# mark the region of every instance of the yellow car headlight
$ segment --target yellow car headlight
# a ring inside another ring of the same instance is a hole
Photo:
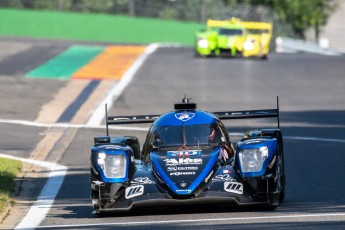
[[[198,46],[201,48],[208,48],[208,45],[209,43],[207,39],[199,39],[198,42]]]
[[[244,50],[251,50],[255,47],[254,42],[254,40],[247,40],[246,42],[245,40],[244,47],[243,45]]]

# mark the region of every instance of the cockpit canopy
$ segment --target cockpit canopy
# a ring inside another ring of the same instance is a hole
[[[217,128],[215,123],[211,124],[199,124],[176,126],[161,126],[157,127],[153,132],[153,144],[159,148],[163,147],[190,146],[212,146],[217,145],[222,142],[222,138]]]
[[[219,32],[219,35],[233,36],[234,35],[241,35],[243,34],[243,30],[241,29],[232,29],[224,28],[220,28],[218,34]]]
[[[202,111],[178,111],[174,112],[170,112],[162,116],[154,122],[151,128],[148,142],[155,148],[164,148],[184,146],[214,147],[220,143],[226,141],[226,137],[224,137],[218,124],[218,119],[212,114]]]

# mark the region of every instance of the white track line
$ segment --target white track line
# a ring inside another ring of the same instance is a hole
[[[41,123],[23,120],[14,120],[0,119],[0,123],[11,124],[21,125],[34,127],[51,128],[86,128],[101,129],[105,129],[105,125],[90,125],[80,124],[60,123]],[[144,128],[139,127],[127,126],[123,126],[119,125],[117,126],[113,126],[109,127],[109,129],[118,130],[124,130],[143,131],[148,131],[148,128],[142,127]]]
[[[192,223],[197,222],[199,223],[221,221],[226,221],[231,222],[239,220],[244,220],[248,221],[255,220],[280,220],[280,223],[284,219],[308,218],[331,217],[345,217],[345,213],[330,213],[326,214],[321,213],[317,214],[312,214],[290,215],[272,216],[250,217],[217,218],[211,219],[195,219],[177,220],[155,221],[140,221],[134,222],[112,223],[106,223],[88,224],[66,225],[54,225],[40,226],[36,228],[69,228],[76,227],[80,228],[85,227],[108,226],[134,226],[140,225],[163,224],[167,224],[172,223],[176,224],[185,223]]]
[[[99,129],[104,128],[105,130],[105,125],[88,125],[80,124],[58,123],[51,124],[45,123],[39,123],[30,121],[20,120],[14,120],[0,119],[0,123],[12,124],[30,126],[36,127],[57,128],[90,128]],[[344,139],[327,138],[313,137],[291,136],[284,136],[283,135],[284,139],[294,140],[315,141],[330,142],[345,143]],[[150,129],[147,127],[125,126],[118,125],[114,126],[110,126],[109,129],[116,130],[125,130],[138,131],[142,131],[146,132]],[[239,133],[230,133],[231,136],[243,136],[244,134],[245,133],[241,133],[237,132]]]
[[[297,140],[314,141],[332,142],[343,143],[345,143],[345,140],[340,139],[326,138],[310,137],[293,136],[284,136],[284,139]]]
[[[87,123],[89,125],[99,125],[102,121],[102,120],[105,116],[105,109],[104,107],[106,103],[109,109],[112,105],[115,100],[120,96],[122,92],[125,88],[131,81],[133,77],[137,71],[142,65],[149,56],[150,55],[161,45],[157,43],[153,43],[148,46],[145,50],[143,54],[141,54],[135,62],[127,71],[122,77],[120,81],[113,87],[109,93],[103,100],[96,109],[93,114],[90,118]]]
[[[66,166],[47,162],[15,157],[3,154],[0,154],[0,157],[12,159],[35,165],[42,167],[47,168],[51,171],[49,175],[48,180],[36,201],[22,220],[14,229],[24,229],[28,230],[31,229],[35,229],[43,221],[50,209],[60,188],[62,184],[68,168]]]

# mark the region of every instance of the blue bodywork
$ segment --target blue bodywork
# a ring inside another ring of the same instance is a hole
[[[158,173],[167,185],[173,192],[179,195],[184,195],[193,193],[195,190],[210,172],[214,165],[218,159],[219,151],[217,148],[214,152],[210,153],[207,157],[208,161],[204,167],[198,174],[195,180],[186,188],[182,189],[177,187],[175,183],[166,173],[162,167],[163,166],[158,163],[162,161],[161,155],[153,152],[150,154],[151,156],[152,161],[153,165],[157,171]],[[166,158],[169,159],[176,159],[174,158]],[[202,159],[200,158],[195,158],[198,159]]]

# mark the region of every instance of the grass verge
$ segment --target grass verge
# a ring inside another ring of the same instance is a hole
[[[82,41],[92,41],[122,43],[130,43],[147,44],[157,42],[162,42],[177,43],[187,45],[193,45],[195,38],[195,32],[205,25],[196,23],[154,19],[150,18],[140,18],[117,15],[64,12],[34,11],[27,10],[5,9],[0,9],[0,35],[28,37],[75,40]]]
[[[21,161],[13,160],[12,159],[0,158],[0,214],[1,214],[6,211],[7,206],[11,203],[10,193],[14,188],[14,184],[13,180],[16,176],[21,170],[23,165]]]

